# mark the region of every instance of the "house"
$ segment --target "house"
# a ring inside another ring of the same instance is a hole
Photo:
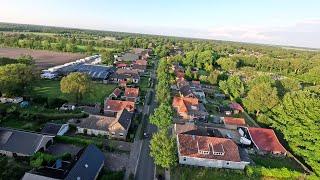
[[[107,99],[104,104],[104,114],[107,115],[105,116],[116,117],[117,113],[123,110],[124,109],[128,110],[130,112],[134,112],[135,108],[135,103],[130,101],[113,100]]]
[[[238,147],[232,140],[224,138],[213,137],[192,135],[186,134],[177,134],[177,143],[179,160],[179,164],[191,165],[198,166],[220,168],[239,169],[243,170],[249,163],[241,160],[239,152]]]
[[[137,70],[125,69],[117,69],[117,71],[110,76],[110,81],[119,83],[121,81],[136,83],[139,83],[140,79],[140,78],[139,74]]]
[[[204,104],[199,103],[198,99],[197,98],[179,97],[175,96],[173,100],[172,106],[174,107],[178,115],[184,120],[186,120],[192,122],[195,120],[204,120],[207,118],[208,114],[208,113],[203,105]]]
[[[125,98],[126,101],[137,102],[139,99],[139,88],[131,88],[127,87],[126,86],[125,91],[123,98]]]
[[[138,60],[132,65],[132,69],[136,69],[138,72],[142,73],[146,71],[147,67],[147,61],[145,60]]]
[[[232,109],[233,113],[234,114],[238,114],[244,111],[244,110],[240,104],[235,102],[231,103],[230,102],[229,107]]]
[[[122,111],[118,113],[116,117],[112,117],[96,115],[90,115],[89,117],[81,119],[73,119],[69,121],[69,122],[77,127],[77,133],[92,135],[99,136],[97,135],[107,136],[118,139],[126,139],[127,134],[130,127],[133,116],[133,112],[130,112],[125,109],[122,110]]]
[[[91,144],[84,149],[80,150],[78,154],[74,157],[72,161],[63,161],[60,159],[56,160],[53,165],[48,166],[39,168],[40,169],[35,169],[25,173],[22,180],[87,180],[85,179],[95,180],[98,178],[99,174],[103,167],[105,162],[105,157],[103,153],[94,145]]]
[[[245,121],[246,120],[242,118],[226,117],[222,117],[222,120],[224,124],[227,129],[238,129],[236,128],[244,126],[246,125]]]
[[[134,53],[131,53],[127,52],[129,53],[124,53],[124,54],[119,56],[119,57],[116,58],[116,61],[121,62],[133,62],[139,59],[140,58],[139,55],[138,55]]]
[[[231,108],[228,106],[219,106],[219,112],[224,114],[228,116],[232,115],[232,111],[233,112]]]
[[[282,154],[286,155],[287,151],[282,145],[279,141],[275,133],[272,129],[260,128],[251,127],[247,128],[250,137],[253,142],[254,146],[262,153]]]
[[[189,123],[181,124],[175,123],[174,126],[173,130],[173,134],[177,135],[178,134],[184,134],[201,136],[218,137],[222,138],[224,137],[223,135],[218,128],[215,128],[198,126],[194,124]]]
[[[83,64],[78,66],[77,67],[76,71],[79,72],[87,74],[92,80],[102,81],[108,79],[110,75],[114,72],[114,69],[112,67],[103,65],[84,64]]]
[[[205,98],[205,94],[202,88],[200,81],[192,81],[191,80],[190,87],[193,93],[196,97],[202,101],[203,101],[207,100]]]
[[[180,87],[179,92],[181,97],[183,97],[196,98],[195,94],[194,94],[189,85],[185,85],[185,86]]]
[[[139,59],[147,60],[148,57],[150,57],[150,53],[151,53],[149,49],[135,48],[133,48],[132,51],[133,53],[139,55]]]
[[[12,157],[19,156],[31,156],[37,152],[40,151],[45,151],[53,142],[53,137],[55,136],[35,133],[24,131],[0,127],[0,154]]]
[[[116,68],[126,68],[130,65],[123,63],[117,63],[116,66]]]
[[[41,133],[43,134],[47,134],[57,136],[55,135],[61,136],[65,134],[69,129],[69,124],[60,124],[50,123],[46,123],[44,127],[42,128]]]
[[[118,88],[114,89],[114,90],[109,96],[110,99],[116,99],[120,96],[121,92],[121,89]]]

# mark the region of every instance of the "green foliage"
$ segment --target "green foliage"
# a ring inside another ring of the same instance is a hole
[[[87,138],[87,139],[83,137],[79,137],[61,136],[56,136],[55,139],[56,142],[60,142],[70,144],[72,144],[85,147],[91,144],[93,144],[100,148],[101,150],[103,147],[103,139],[97,138]]]
[[[265,112],[269,110],[278,104],[279,100],[277,93],[277,89],[272,87],[271,84],[265,83],[261,83],[252,87],[252,88],[248,93],[247,97],[245,98],[243,102],[245,107],[251,112],[256,112],[257,117],[258,116],[260,111],[261,112]]]
[[[219,87],[225,94],[229,94],[233,100],[237,100],[243,95],[244,91],[244,85],[239,76],[232,76],[227,79],[227,80],[219,82]]]
[[[162,103],[158,108],[156,108],[154,113],[151,117],[150,115],[150,123],[154,124],[155,125],[160,129],[166,129],[170,127],[173,121],[173,111],[170,105],[166,103]]]
[[[0,66],[0,92],[9,96],[21,95],[26,87],[30,85],[30,83],[35,78],[34,76],[32,67],[24,64],[7,64],[9,65]]]
[[[269,75],[263,75],[259,76],[255,78],[251,81],[248,83],[249,89],[252,89],[253,87],[262,83],[266,83],[271,85],[272,87],[275,83],[275,79],[274,81]]]
[[[100,52],[102,61],[102,63],[108,65],[112,65],[114,62],[114,55],[112,51],[106,50],[104,50]]]
[[[174,139],[168,136],[168,134],[167,130],[160,130],[160,131],[153,135],[153,136],[150,143],[150,154],[154,159],[155,164],[160,166],[164,168],[167,168],[175,166],[177,161],[176,148],[176,144]]]
[[[217,60],[217,64],[224,70],[230,71],[228,70],[234,70],[238,67],[239,61],[238,59],[226,58],[221,58]]]
[[[62,78],[61,83],[60,81],[61,87],[61,92],[64,93],[75,96],[75,100],[78,104],[81,101],[85,93],[86,93],[89,91],[91,82],[90,78],[85,74],[77,72],[73,73],[71,73],[67,76]]]
[[[100,174],[101,174],[99,178],[97,179],[102,180],[123,180],[125,175],[125,171],[112,171],[104,169]]]
[[[265,177],[281,179],[298,179],[306,176],[301,173],[296,171],[289,170],[286,168],[274,168],[256,167],[249,166],[246,168],[246,172],[249,176],[258,178],[261,177]]]
[[[211,71],[207,79],[210,84],[214,85],[218,83],[218,79],[220,75],[219,71]]]
[[[275,108],[272,109],[272,115],[270,115],[272,122],[272,126],[281,131],[288,142],[290,147],[295,154],[303,158],[306,163],[312,167],[316,174],[320,175],[320,164],[319,160],[320,154],[320,146],[319,142],[320,122],[320,98],[315,94],[308,91],[301,91],[291,92],[286,94],[283,99],[282,103]]]
[[[8,179],[17,180],[22,178],[25,172],[26,172],[32,169],[31,168],[28,163],[24,161],[20,161],[10,158],[4,156],[0,156],[0,179],[6,180]]]

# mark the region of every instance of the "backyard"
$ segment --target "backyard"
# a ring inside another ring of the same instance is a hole
[[[66,94],[63,94],[60,90],[60,81],[52,80],[40,80],[36,82],[35,82],[33,86],[33,90],[31,92],[31,96],[39,96],[48,97],[48,99],[60,98],[69,101],[73,102],[73,98]],[[87,104],[101,103],[104,101],[105,97],[112,93],[112,92],[116,87],[116,85],[96,83],[94,81],[91,88],[91,92],[84,96],[82,103]]]

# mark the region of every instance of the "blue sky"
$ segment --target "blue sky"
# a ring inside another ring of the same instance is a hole
[[[226,40],[289,45],[320,48],[320,0],[314,0],[210,0],[164,0],[160,1],[144,0],[1,0],[0,13],[0,21],[8,22],[49,25],[95,29],[157,34]]]

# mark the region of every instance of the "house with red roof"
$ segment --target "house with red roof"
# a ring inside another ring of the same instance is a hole
[[[125,91],[123,98],[127,100],[125,101],[137,102],[139,99],[139,88],[131,88],[127,87],[126,86]]]
[[[232,110],[233,112],[233,114],[237,114],[245,111],[244,110],[243,108],[239,103],[233,102],[234,103],[230,103],[229,106]]]
[[[282,145],[279,141],[273,129],[260,128],[250,127],[249,126],[248,131],[249,135],[256,149],[261,153],[283,154],[285,155],[287,152],[287,151]]]
[[[209,115],[204,106],[201,102],[200,104],[199,101],[197,98],[185,97],[179,97],[175,96],[173,100],[172,106],[173,106],[179,116],[184,120],[191,121],[191,122],[195,120],[205,120],[207,117]]]
[[[242,127],[246,125],[245,120],[244,118],[240,118],[228,117],[222,117],[222,120],[224,124],[227,129],[237,129],[238,127]]]
[[[207,136],[201,136],[185,134],[177,134],[177,145],[179,160],[179,164],[192,165],[196,166],[211,167],[219,168],[240,169],[242,170],[250,163],[242,160],[241,159],[238,147],[232,140],[224,138],[213,137]]]
[[[107,116],[112,117],[116,117],[118,113],[124,110],[125,109],[130,112],[134,112],[135,108],[135,103],[130,101],[126,101],[116,100],[106,99],[106,100],[104,104],[104,114]]]

